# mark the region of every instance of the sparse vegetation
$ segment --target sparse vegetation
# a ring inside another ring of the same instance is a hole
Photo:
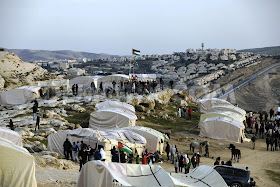
[[[267,174],[267,176],[268,174],[271,179],[272,180],[278,184],[279,186],[280,184],[280,172],[278,172],[270,170],[265,170]]]

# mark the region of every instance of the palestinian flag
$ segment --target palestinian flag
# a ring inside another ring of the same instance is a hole
[[[140,56],[140,51],[138,50],[132,49],[132,54],[138,56]]]
[[[167,134],[165,134],[163,135],[164,139],[168,140],[169,138]]]
[[[118,142],[118,149],[121,151],[126,152],[130,154],[132,154],[132,150],[131,149],[124,145],[120,142]]]

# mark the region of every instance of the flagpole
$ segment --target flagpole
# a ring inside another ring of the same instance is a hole
[[[118,152],[119,162],[120,164],[120,151],[118,147]]]

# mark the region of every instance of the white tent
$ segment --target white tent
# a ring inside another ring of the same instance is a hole
[[[79,76],[77,77],[76,77],[70,80],[70,87],[72,87],[72,85],[77,84],[78,84],[78,87],[89,88],[91,87],[91,83],[93,82],[93,78],[89,76]]]
[[[164,138],[162,133],[153,129],[146,127],[138,126],[135,126],[131,127],[126,127],[122,129],[125,129],[130,130],[142,136],[146,139],[147,143],[146,144],[146,148],[149,152],[153,152],[158,151],[161,153],[165,150],[163,150],[164,144]]]
[[[35,99],[40,97],[40,95],[39,93],[40,87],[34,86],[23,86],[21,87],[20,87],[0,93],[0,104],[3,105],[19,105],[24,104]]]
[[[214,105],[216,106],[212,106],[211,110],[208,112],[223,111],[229,111],[233,112],[238,113],[243,116],[247,115],[246,114],[246,111],[236,106],[232,105]]]
[[[221,105],[232,105],[232,104],[225,100],[220,99],[216,98],[210,98],[208,99],[201,99],[197,100],[198,107],[201,113],[205,113],[210,111],[212,107],[212,106]]]
[[[0,127],[0,137],[8,140],[12,142],[17,145],[22,147],[23,146],[21,136],[16,132],[9,129],[4,128]]]
[[[163,169],[159,166],[155,165],[150,165],[152,166],[147,165],[131,164],[119,163],[96,161],[90,161],[85,164],[82,168],[79,178],[78,177],[77,187],[85,187],[89,186],[94,187],[112,187],[115,180],[116,185],[131,186],[188,186],[178,181],[172,177]]]
[[[137,76],[137,80],[140,81],[151,81],[156,80],[156,74],[130,74],[129,75],[130,78],[134,76],[135,75]]]
[[[35,166],[34,157],[24,148],[16,145],[10,141],[2,138],[0,138],[0,173],[0,186],[3,187],[12,187],[10,186],[17,187],[36,187],[37,185],[35,175]]]
[[[122,130],[116,129],[112,131],[101,131],[95,130],[88,128],[80,128],[73,130],[60,130],[56,133],[54,133],[48,136],[48,150],[59,153],[63,156],[63,144],[67,137],[71,143],[79,141],[83,141],[85,144],[89,145],[95,149],[97,145],[102,145],[106,154],[106,160],[109,161],[111,160],[111,155],[110,151],[114,146],[118,147],[118,141],[123,143],[134,151],[134,153],[136,149],[138,154],[142,154],[143,151],[146,144],[146,139],[140,135],[127,130]]]
[[[206,118],[213,117],[217,117],[219,116],[224,117],[228,117],[233,119],[239,122],[243,123],[243,122],[246,118],[240,114],[235,112],[227,111],[217,111],[215,112],[209,112],[205,114],[201,114],[200,119],[200,123],[202,123]]]
[[[228,186],[225,182],[223,178],[221,176],[217,171],[213,169],[214,168],[209,166],[203,165],[201,165],[192,170],[191,172],[186,175],[184,174],[177,174],[179,173],[172,174],[173,177],[179,181],[183,183],[188,184],[188,186],[195,187],[207,187],[211,186],[216,187],[226,187]]]
[[[110,75],[102,77],[98,79],[98,89],[101,81],[102,83],[104,91],[105,89],[105,88],[109,87],[113,87],[112,82],[114,81],[118,84],[116,85],[120,85],[121,80],[122,81],[125,82],[123,81],[127,81],[129,80],[129,76],[128,75],[120,74],[112,74],[114,75]]]
[[[225,117],[211,117],[206,119],[201,123],[200,132],[199,136],[203,137],[207,137],[219,140],[224,140],[226,141],[240,143],[241,139],[245,139],[244,131],[245,127],[243,123],[236,121],[231,118]]]
[[[65,86],[67,90],[68,88],[69,90],[69,79],[64,79],[62,80],[58,80],[44,81],[40,81],[38,82],[38,86],[43,87],[58,87]]]
[[[122,102],[117,101],[113,101],[109,100],[111,101],[106,101],[98,103],[97,103],[95,107],[99,110],[99,109],[112,108],[119,108],[127,110],[133,113],[135,113],[135,109],[132,105]]]
[[[136,121],[137,117],[134,113],[130,112],[127,110],[122,109],[118,108],[104,108],[91,113],[89,123],[89,127],[93,129],[97,129],[100,130],[125,127],[131,126],[135,126]]]

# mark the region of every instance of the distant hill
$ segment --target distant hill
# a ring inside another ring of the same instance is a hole
[[[251,52],[260,54],[273,55],[280,55],[280,46],[273,46],[275,47],[270,47],[258,48],[246,49],[240,50],[237,52]]]
[[[82,58],[95,59],[104,58],[115,57],[119,57],[116,55],[111,55],[103,53],[99,54],[93,53],[83,52],[79,52],[68,50],[49,51],[47,50],[39,50],[21,49],[4,49],[6,50],[14,53],[20,57],[23,61],[27,61],[44,60],[49,60],[68,59],[77,59]]]

